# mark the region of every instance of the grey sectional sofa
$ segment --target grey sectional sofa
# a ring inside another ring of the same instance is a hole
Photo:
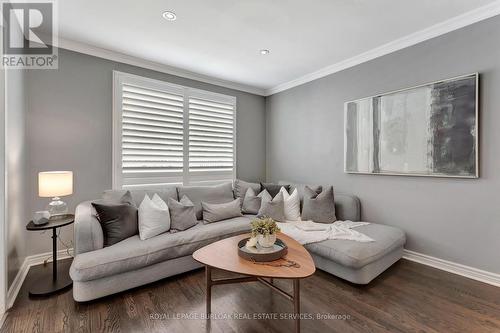
[[[165,233],[143,241],[136,235],[111,246],[103,248],[103,233],[90,201],[81,203],[77,206],[74,231],[75,247],[75,257],[70,269],[70,275],[73,281],[73,296],[76,301],[88,301],[159,280],[174,275],[201,267],[192,257],[192,253],[197,249],[218,240],[250,231],[249,223],[254,216],[248,215],[209,224],[200,223],[194,227],[185,231],[174,233]],[[358,284],[366,284],[402,257],[405,234],[400,229],[378,224],[371,224],[356,229],[377,241],[370,243],[361,243],[352,241],[332,240],[306,245],[312,256],[317,267],[339,277]],[[202,201],[216,203],[233,197],[231,184],[213,187],[190,187],[168,188],[161,191],[160,196],[178,198],[179,193],[189,193],[192,201],[196,206]],[[335,199],[337,219],[358,221],[360,217],[360,203],[357,197],[345,194],[336,194]],[[131,191],[138,206],[147,191]],[[124,191],[107,191],[105,197],[121,196]]]

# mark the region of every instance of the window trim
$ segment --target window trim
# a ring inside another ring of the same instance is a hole
[[[182,179],[181,183],[173,183],[180,185],[193,185],[212,184],[216,182],[217,171],[195,177],[189,172],[189,97],[210,99],[229,104],[233,104],[234,108],[233,137],[233,167],[232,178],[236,180],[237,165],[237,98],[232,96],[170,83],[170,82],[163,81],[141,76],[118,71],[113,71],[112,104],[112,189],[122,189],[123,185],[122,167],[122,85],[125,83],[141,85],[145,85],[149,88],[162,90],[166,89],[173,90],[177,90],[179,94],[183,94],[183,169],[181,177]],[[150,185],[138,184],[136,188],[154,188],[162,185]],[[158,179],[159,182],[168,180],[169,176],[153,178]],[[139,184],[141,178],[135,178]],[[134,182],[134,178],[129,178],[129,181]],[[192,182],[193,178],[199,180]],[[129,187],[134,185],[130,183]]]

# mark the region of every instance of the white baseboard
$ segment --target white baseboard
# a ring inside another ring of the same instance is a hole
[[[11,308],[29,271],[30,267],[37,265],[42,264],[47,258],[52,256],[52,252],[46,252],[26,257],[8,291],[7,296],[7,303],[6,305],[7,309]],[[72,257],[68,255],[66,248],[57,251],[57,256],[58,260],[66,259]],[[72,254],[73,250],[74,249],[70,248],[69,250]],[[47,261],[52,263],[52,258]]]
[[[7,311],[6,311],[1,315],[0,320],[0,328],[2,328],[4,323],[7,316]]]
[[[500,287],[500,274],[490,272],[468,266],[453,262],[437,258],[427,255],[405,249],[404,251],[403,258],[412,261],[436,268],[445,271],[459,275],[482,282]]]

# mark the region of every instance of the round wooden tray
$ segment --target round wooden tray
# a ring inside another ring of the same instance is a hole
[[[251,238],[245,238],[240,240],[238,244],[238,252],[239,256],[245,259],[250,261],[263,262],[268,262],[280,259],[286,255],[288,251],[288,247],[281,239],[277,239],[273,247],[269,248],[265,248],[258,245],[251,250],[246,247],[246,242]]]

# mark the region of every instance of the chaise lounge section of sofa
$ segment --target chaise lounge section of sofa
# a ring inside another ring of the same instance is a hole
[[[218,240],[250,231],[250,222],[256,216],[248,215],[208,224],[201,223],[185,231],[173,233],[168,232],[143,241],[136,235],[108,247],[103,247],[103,232],[90,200],[77,206],[75,221],[75,257],[70,270],[70,275],[73,281],[73,297],[78,302],[88,301],[116,293],[201,267],[192,257],[192,253],[202,247]],[[317,267],[332,274],[355,283],[366,284],[402,257],[405,234],[399,229],[379,224],[370,224],[356,229],[377,241],[370,243],[362,243],[350,241],[330,240],[306,245]],[[221,186],[194,186],[162,189],[162,194],[178,199],[180,193],[189,193],[195,206],[202,202],[221,203],[234,196],[231,184],[225,184]],[[360,221],[360,202],[356,196],[345,194],[335,194],[335,206],[338,219]],[[139,205],[147,191],[133,190],[132,195],[136,204]],[[108,191],[107,195],[120,196],[124,191]]]

